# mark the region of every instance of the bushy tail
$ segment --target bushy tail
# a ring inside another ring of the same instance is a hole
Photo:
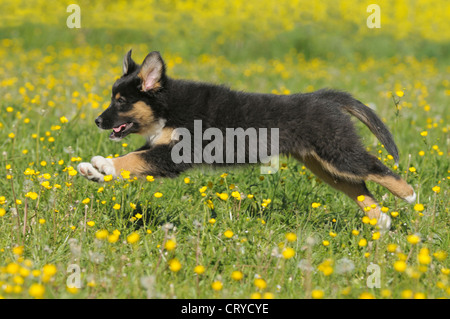
[[[375,113],[374,111],[359,101],[355,99],[351,98],[350,103],[342,104],[342,109],[346,111],[357,118],[367,126],[370,130],[378,139],[384,146],[387,151],[392,155],[395,161],[396,165],[398,165],[399,158],[398,149],[393,139],[393,136],[385,125]]]

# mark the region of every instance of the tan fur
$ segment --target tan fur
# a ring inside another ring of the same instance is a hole
[[[136,121],[140,123],[141,130],[136,134],[147,135],[150,130],[151,131],[153,126],[158,123],[155,119],[154,115],[152,111],[151,107],[141,100],[133,104],[133,108],[129,111],[125,112],[119,112],[118,114],[119,116],[130,117]]]
[[[324,161],[318,158],[317,154],[312,153],[306,156],[298,157],[299,160],[304,163],[306,167],[310,170],[319,178],[334,188],[344,193],[356,202],[356,203],[365,213],[369,218],[379,218],[381,211],[376,201],[366,187],[364,182],[360,176],[358,181],[356,180],[356,176],[343,174],[334,168],[332,170],[333,173],[327,170],[332,166],[328,164],[324,165]],[[364,200],[360,202],[357,198],[361,195],[364,195]],[[347,177],[352,177],[352,181]]]
[[[140,155],[146,151],[136,151],[138,152],[133,152],[120,157],[114,158],[113,160],[113,164],[118,175],[123,171],[130,171],[131,175],[138,176],[142,175],[150,169],[149,163],[144,160]]]
[[[391,176],[383,176],[370,174],[367,178],[368,181],[372,181],[377,183],[386,188],[393,194],[403,199],[414,194],[414,189],[401,178],[396,179],[395,177]]]
[[[333,165],[323,160],[318,154],[314,152],[310,152],[307,156],[312,157],[327,171],[327,173],[338,178],[339,179],[343,179],[351,181],[356,182],[362,181],[364,178],[363,177],[348,173],[337,170]]]
[[[120,93],[117,93],[115,96],[116,101],[117,100],[121,97]]]
[[[174,128],[166,127],[164,127],[159,135],[153,141],[153,145],[165,145],[170,144],[170,143],[172,140],[172,134],[174,130]]]

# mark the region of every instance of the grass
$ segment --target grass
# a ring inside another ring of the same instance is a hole
[[[216,37],[205,30],[199,47],[192,49],[189,38],[175,37],[182,30],[159,30],[161,37],[156,40],[138,28],[90,28],[79,31],[24,23],[19,26],[2,26],[0,55],[5,62],[0,68],[1,93],[0,134],[0,296],[7,298],[368,298],[448,298],[450,293],[448,256],[450,244],[448,186],[450,176],[449,157],[448,68],[448,42],[429,41],[430,45],[398,43],[399,52],[391,51],[396,38],[388,35],[359,39],[353,46],[340,28],[336,34],[338,40],[331,41],[332,32],[324,34],[320,28],[299,27],[275,37],[267,51],[258,49],[265,38],[254,34],[246,43],[234,40],[209,47]],[[356,123],[367,148],[409,182],[418,193],[417,207],[402,202],[377,185],[368,185],[393,219],[392,231],[381,236],[374,222],[364,218],[353,202],[323,183],[292,158],[282,157],[280,172],[262,176],[258,166],[221,171],[201,168],[189,171],[176,179],[122,180],[99,185],[86,181],[73,170],[80,161],[89,161],[93,155],[118,156],[131,151],[144,142],[134,135],[119,143],[109,142],[106,132],[98,132],[92,120],[108,105],[111,85],[120,72],[123,54],[131,47],[137,63],[152,49],[161,49],[171,76],[227,84],[234,89],[285,94],[328,87],[344,90],[372,106],[392,131],[400,151],[400,162],[397,168],[384,149],[363,125]],[[379,266],[380,288],[367,286],[371,264]],[[79,266],[81,289],[67,288],[72,280],[71,265]],[[337,48],[332,55],[328,54],[330,47]],[[380,51],[372,52],[369,42]],[[40,40],[37,34],[49,35]]]

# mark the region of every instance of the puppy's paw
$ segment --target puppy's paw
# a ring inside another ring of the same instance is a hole
[[[116,175],[115,168],[113,164],[112,159],[105,158],[101,156],[95,156],[91,159],[91,163],[84,162],[79,164],[77,167],[79,173],[84,177],[92,181],[99,182],[103,182],[105,181],[104,177],[108,175],[115,177]]]
[[[113,160],[109,158],[105,158],[101,156],[95,156],[91,159],[91,163],[93,166],[95,168],[101,173],[105,175],[111,175],[116,178],[116,172],[115,168],[113,164]]]

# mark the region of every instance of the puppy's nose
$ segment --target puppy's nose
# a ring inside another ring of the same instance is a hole
[[[101,117],[97,117],[95,120],[96,125],[97,125],[99,128],[102,122],[102,118]]]

